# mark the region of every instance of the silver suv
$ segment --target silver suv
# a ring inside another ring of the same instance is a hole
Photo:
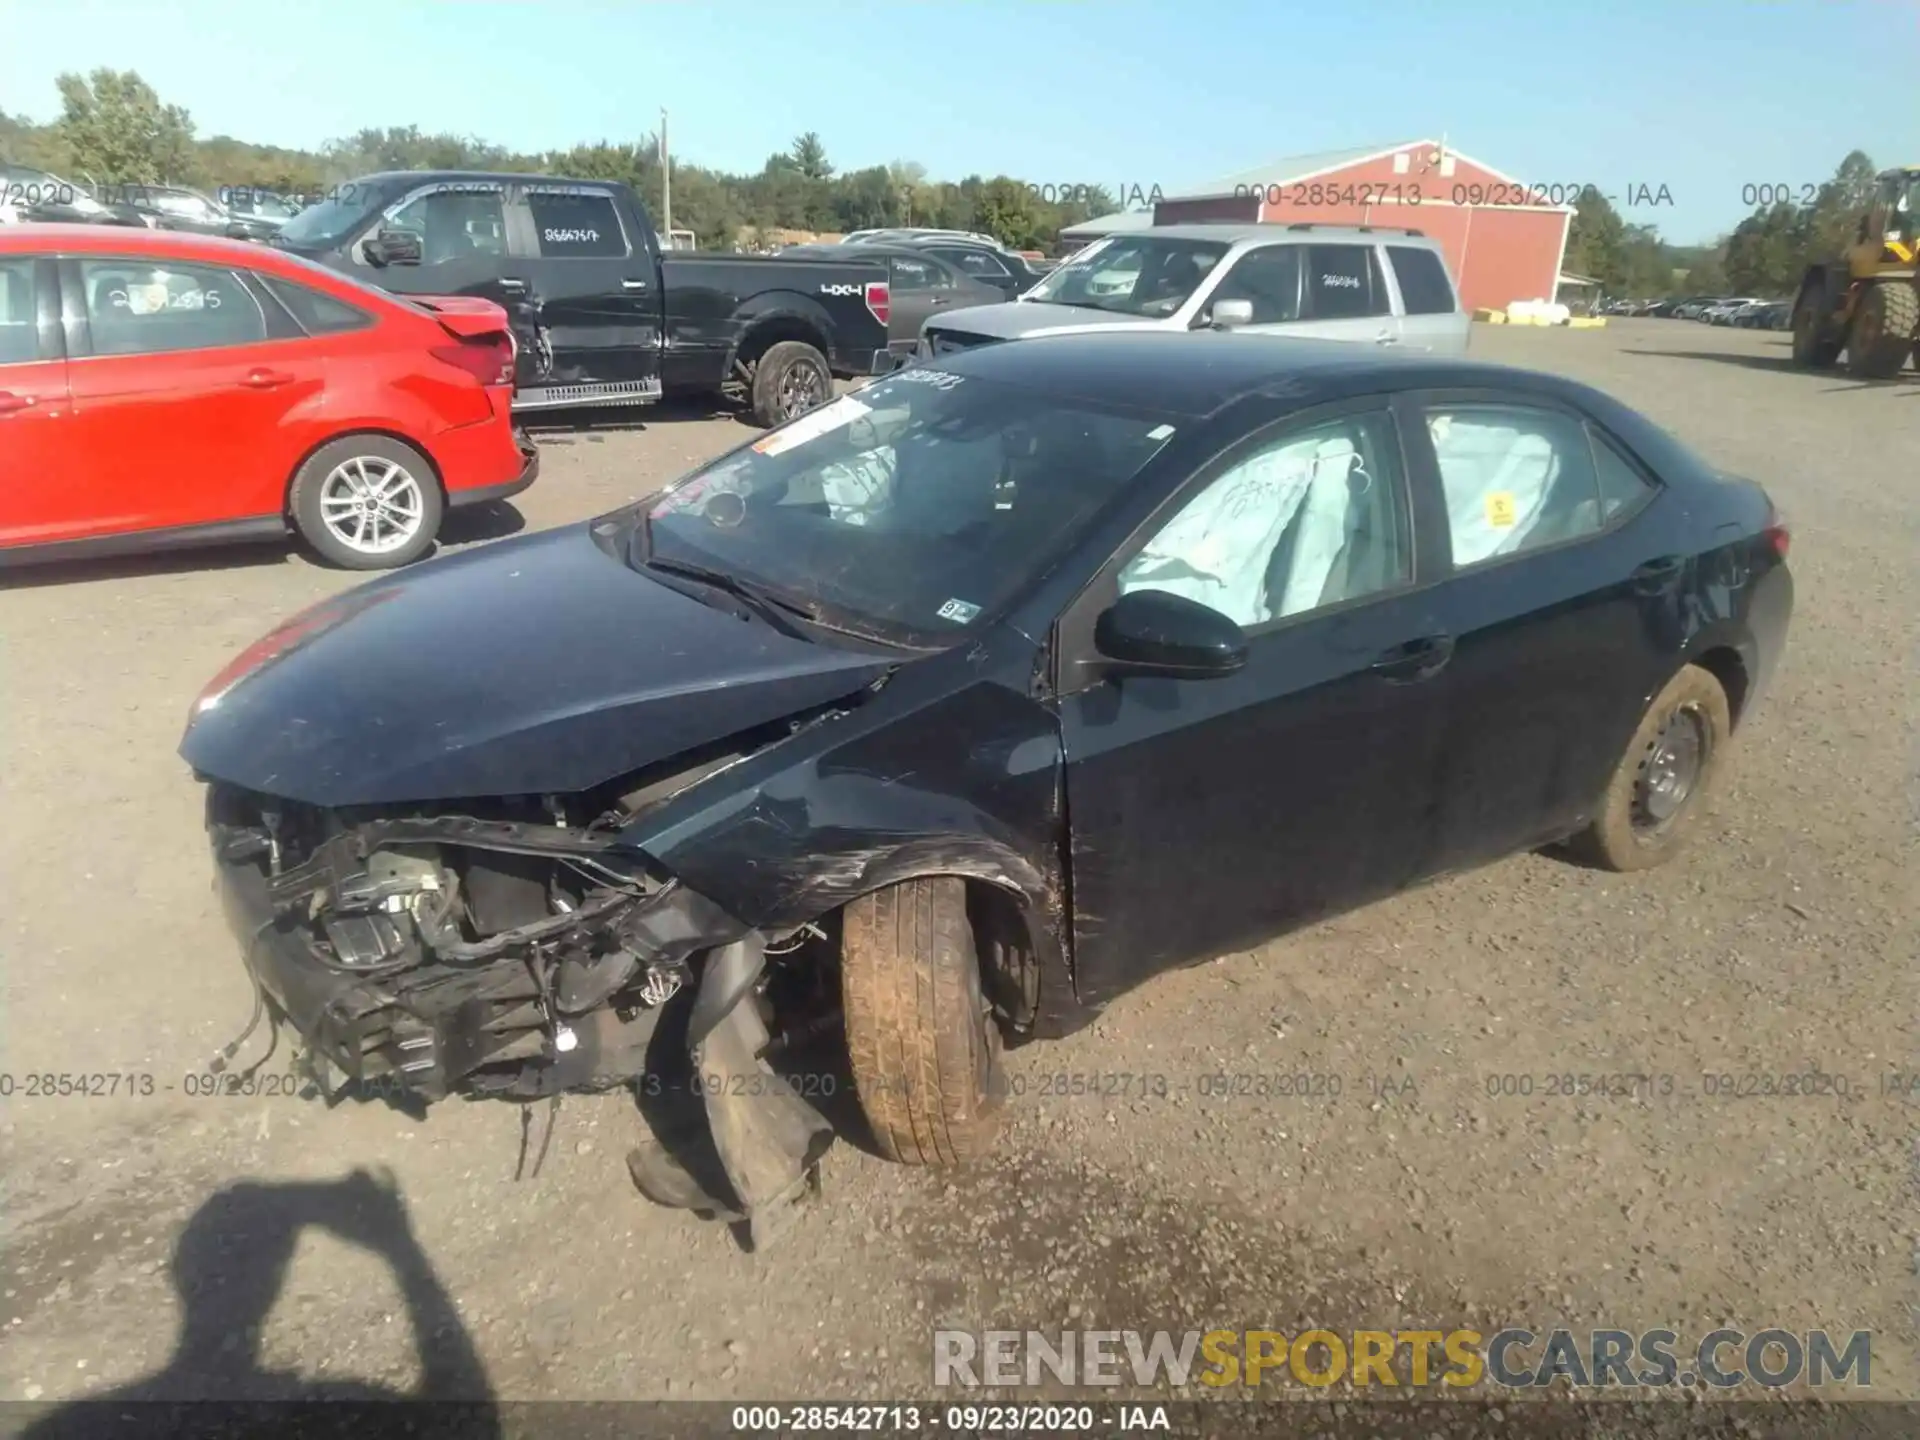
[[[1471,328],[1436,242],[1415,230],[1302,225],[1176,225],[1111,237],[1077,252],[1014,302],[960,309],[933,316],[922,327],[919,355],[928,357],[993,341],[1114,328],[1160,330],[1215,329],[1372,343],[1453,354],[1466,352]]]

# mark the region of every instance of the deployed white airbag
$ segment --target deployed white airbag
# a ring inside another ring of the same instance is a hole
[[[1348,520],[1348,475],[1358,457],[1347,437],[1309,436],[1252,457],[1193,498],[1122,571],[1118,584],[1122,595],[1146,588],[1178,594],[1214,609],[1246,627],[1275,618],[1266,591],[1267,574],[1276,546],[1312,491],[1296,546],[1294,565],[1277,613],[1293,613],[1315,605],[1345,538]]]
[[[1515,425],[1441,413],[1430,418],[1430,429],[1444,485],[1450,518],[1454,563],[1466,565],[1512,551],[1522,545],[1542,514],[1543,504],[1558,470],[1558,454],[1547,436]]]

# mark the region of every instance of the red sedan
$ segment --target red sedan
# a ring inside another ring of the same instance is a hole
[[[430,550],[446,509],[512,496],[532,483],[539,467],[535,448],[511,423],[514,346],[505,310],[475,298],[402,299],[283,252],[232,241],[118,227],[31,225],[0,229],[0,565],[275,536],[295,529],[323,558],[347,568],[380,569],[406,564]]]

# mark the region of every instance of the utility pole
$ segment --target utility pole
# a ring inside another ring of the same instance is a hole
[[[670,162],[668,146],[668,117],[666,109],[662,107],[659,140],[659,156],[661,164],[663,184],[662,221],[665,241],[668,248],[672,247],[672,223]]]

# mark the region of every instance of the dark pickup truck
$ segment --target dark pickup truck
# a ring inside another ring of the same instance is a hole
[[[772,425],[831,399],[833,377],[884,373],[895,365],[888,351],[889,273],[881,262],[663,252],[652,221],[631,189],[620,183],[523,174],[418,171],[377,174],[339,185],[280,227],[272,244],[403,295],[474,295],[494,300],[510,312],[518,345],[515,410],[652,402],[663,395],[718,393],[748,406],[762,424]]]

